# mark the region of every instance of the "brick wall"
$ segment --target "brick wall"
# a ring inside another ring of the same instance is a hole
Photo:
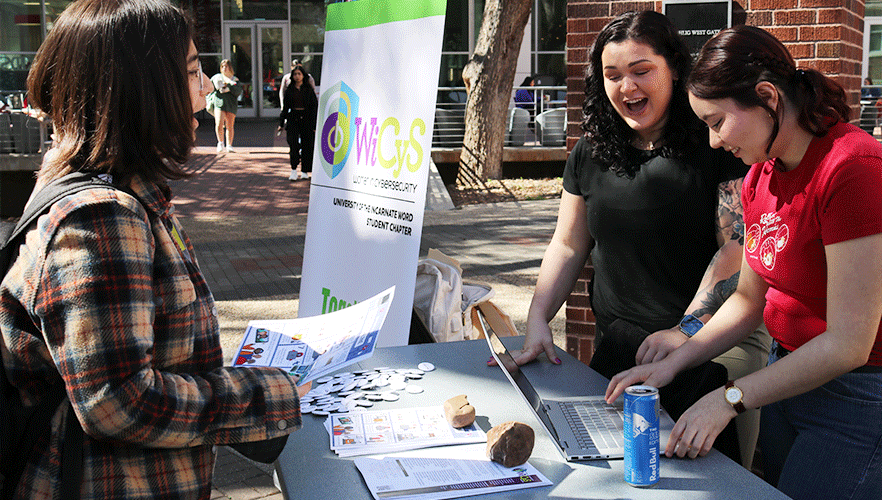
[[[858,117],[865,0],[744,0],[733,4],[733,22],[758,26],[768,30],[786,45],[801,68],[814,68],[836,79],[848,92],[855,123]],[[580,136],[581,107],[584,95],[584,77],[588,62],[587,51],[596,35],[608,21],[620,13],[632,10],[662,10],[662,3],[651,1],[601,1],[567,0],[567,66],[568,150],[572,148]],[[588,364],[592,355],[595,326],[588,299],[588,283],[594,272],[589,261],[566,303],[566,351]]]

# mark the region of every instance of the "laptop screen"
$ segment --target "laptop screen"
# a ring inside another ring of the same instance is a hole
[[[542,406],[542,402],[538,393],[520,369],[509,352],[493,330],[486,322],[482,314],[479,312],[480,323],[486,338],[494,357],[498,363],[508,375],[509,380],[517,387],[536,415],[540,420],[551,435],[556,438],[556,434],[553,430],[554,428]]]

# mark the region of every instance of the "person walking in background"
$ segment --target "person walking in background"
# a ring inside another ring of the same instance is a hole
[[[204,108],[211,83],[202,72],[188,16],[166,0],[77,0],[60,15],[35,56],[27,82],[32,105],[51,116],[55,140],[39,171],[35,190],[73,173],[94,174],[96,186],[70,195],[57,202],[31,226],[0,287],[0,345],[3,369],[24,406],[35,406],[60,388],[70,403],[59,405],[44,435],[37,436],[31,449],[21,451],[26,461],[19,482],[5,481],[4,500],[59,498],[149,500],[164,498],[210,499],[216,445],[232,445],[284,437],[301,426],[299,396],[310,389],[281,369],[224,367],[216,307],[188,237],[176,216],[168,181],[192,175],[183,169],[195,144],[196,113]],[[68,472],[68,456],[82,458],[74,493],[65,497],[60,490]],[[85,433],[79,446],[68,431],[72,427]]]
[[[710,319],[737,283],[743,245],[742,210],[739,193],[747,167],[728,152],[711,149],[707,142],[707,130],[690,109],[684,86],[692,65],[689,50],[669,20],[657,11],[629,12],[614,18],[599,34],[590,50],[582,128],[586,133],[575,146],[566,164],[557,226],[545,254],[528,314],[526,337],[522,351],[515,360],[522,365],[544,352],[555,363],[553,338],[549,323],[571,292],[590,254],[595,272],[590,291],[597,332],[596,348],[590,366],[608,378],[629,367],[659,359],[693,335],[701,336],[701,325]],[[768,355],[770,339],[762,329],[716,361],[726,367],[706,366],[661,391],[661,403],[674,418],[713,386],[707,372],[725,382],[726,375],[741,376],[761,368]],[[758,411],[738,421],[738,439],[731,429],[721,451],[750,467],[758,430]]]
[[[287,86],[282,102],[283,103],[278,130],[286,129],[291,169],[289,180],[294,181],[311,176],[318,105],[317,99],[303,66],[295,66],[290,73],[291,84]],[[300,171],[296,170],[300,163]]]
[[[280,107],[284,108],[284,94],[291,82],[291,72],[290,72],[283,75],[280,85],[279,92],[279,97]],[[307,76],[307,80],[310,85],[315,91],[316,85],[313,76],[308,72],[304,68],[304,72]],[[291,70],[293,71],[295,67],[303,65],[296,59],[292,59],[291,64]]]
[[[698,335],[657,363],[641,366],[613,377],[606,394],[611,400],[636,381],[663,387],[678,372],[729,348],[750,332],[751,326],[763,318],[775,342],[766,368],[729,382],[701,399],[678,420],[667,446],[665,454],[694,457],[706,454],[720,429],[745,408],[763,408],[760,441],[765,479],[795,500],[812,499],[882,499],[882,335],[882,148],[876,140],[849,123],[850,105],[845,90],[834,80],[813,69],[798,69],[786,47],[766,30],[744,25],[722,30],[703,46],[687,86],[692,107],[710,129],[711,146],[730,151],[752,167],[744,182],[742,194],[746,232],[745,257],[736,291]]]
[[[226,152],[234,152],[233,145],[235,120],[238,107],[238,98],[242,95],[243,89],[238,79],[234,74],[230,59],[221,60],[220,71],[210,79],[215,91],[208,97],[212,102],[215,121],[215,129],[217,140],[217,153],[224,151],[224,138],[226,129]]]

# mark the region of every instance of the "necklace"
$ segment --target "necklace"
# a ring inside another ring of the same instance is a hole
[[[636,148],[642,150],[652,151],[658,147],[658,143],[661,142],[661,138],[655,141],[647,141],[643,139],[638,136],[632,140],[632,145]]]

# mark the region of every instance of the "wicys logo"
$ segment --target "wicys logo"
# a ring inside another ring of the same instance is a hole
[[[359,97],[351,87],[340,81],[323,93],[320,101],[321,121],[323,125],[320,137],[321,151],[320,157],[324,169],[331,179],[335,178],[342,170],[350,154],[356,133],[354,117],[358,114]]]

